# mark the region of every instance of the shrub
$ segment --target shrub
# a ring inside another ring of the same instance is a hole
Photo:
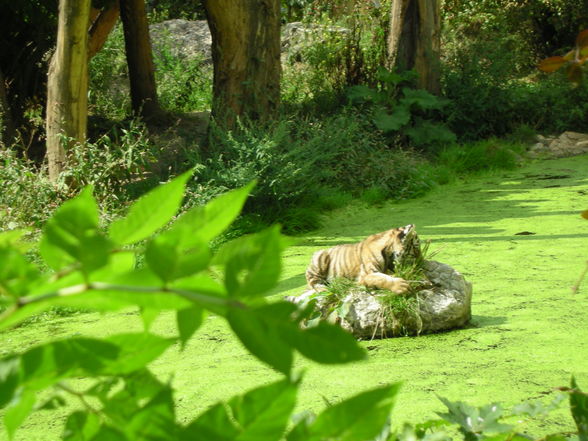
[[[262,128],[242,122],[238,131],[228,134],[214,128],[207,159],[202,160],[196,156],[188,157],[185,165],[196,168],[195,181],[189,185],[189,204],[201,203],[226,190],[236,188],[253,179],[258,179],[258,184],[245,208],[245,213],[258,213],[266,223],[282,222],[286,231],[291,232],[318,225],[319,214],[330,208],[339,206],[373,188],[379,188],[378,200],[389,198],[402,199],[421,194],[436,184],[430,175],[422,172],[427,170],[427,163],[418,153],[389,147],[380,132],[374,131],[367,117],[352,109],[347,109],[338,114],[317,119],[299,116],[284,118],[272,125]]]
[[[122,27],[119,23],[113,30],[102,49],[89,62],[89,95],[88,108],[89,114],[94,114],[106,118],[116,120],[123,120],[129,113],[131,108],[126,59]]]
[[[462,175],[469,172],[477,172],[486,170],[509,169],[516,168],[520,162],[520,154],[524,150],[524,146],[520,144],[511,144],[495,139],[488,140],[457,146],[451,147],[439,153],[437,161],[441,167],[446,167],[453,171],[455,174]]]
[[[544,57],[543,51],[538,49],[535,39],[539,34],[532,23],[537,20],[568,20],[573,14],[580,25],[580,10],[586,6],[579,6],[579,2],[515,2],[496,0],[477,2],[457,0],[445,3],[445,10],[442,49],[443,74],[442,79],[444,95],[452,102],[448,114],[448,124],[461,141],[477,140],[493,136],[504,137],[522,125],[527,125],[538,131],[553,133],[569,130],[586,130],[588,126],[586,115],[588,94],[586,86],[572,91],[560,74],[552,79],[538,73],[536,67],[538,57]],[[571,46],[575,40],[572,35],[567,43]]]
[[[40,228],[59,204],[72,197],[76,190],[83,186],[92,185],[102,210],[115,214],[126,204],[158,183],[150,173],[154,159],[152,146],[147,138],[145,126],[136,121],[114,127],[111,132],[102,136],[95,141],[75,146],[67,152],[67,166],[57,183],[50,182],[48,178],[46,168],[24,158],[20,158],[9,150],[0,150],[0,211],[3,215],[0,219],[0,230],[28,227]]]
[[[402,140],[409,140],[411,145],[420,148],[433,150],[455,142],[455,136],[443,123],[435,121],[441,118],[441,110],[447,105],[447,101],[436,96],[424,90],[401,86],[405,84],[410,84],[414,78],[415,72],[409,71],[399,74],[380,69],[378,77],[381,85],[375,89],[363,85],[350,87],[346,93],[351,103],[361,104],[370,111],[374,125],[385,134],[398,137]]]
[[[174,112],[208,111],[211,107],[212,101],[212,65],[206,65],[200,57],[184,58],[173,54],[171,50],[172,39],[162,38],[161,44],[158,46],[158,50],[154,51],[155,76],[158,87],[158,96],[160,104],[164,109]]]

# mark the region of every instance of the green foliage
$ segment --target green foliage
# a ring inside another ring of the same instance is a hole
[[[104,46],[89,62],[89,89],[88,109],[89,115],[97,115],[116,120],[121,120],[129,114],[131,105],[128,81],[127,66],[122,25],[118,24],[112,31]]]
[[[445,166],[458,175],[468,172],[477,172],[486,170],[513,169],[519,165],[521,156],[524,150],[524,145],[517,143],[509,143],[492,138],[487,140],[448,148],[438,153],[437,161],[441,167]]]
[[[334,2],[326,3],[314,0],[309,0],[302,16],[303,29],[294,35],[288,52],[289,56],[284,70],[283,99],[289,103],[306,103],[339,105],[339,98],[345,87],[364,83],[375,84],[378,70],[385,62],[385,31],[387,27],[388,7],[378,2]]]
[[[408,138],[413,146],[421,148],[434,149],[453,144],[456,139],[454,134],[442,124],[434,122],[435,113],[443,109],[447,102],[421,89],[414,89],[400,86],[413,80],[415,75],[411,72],[400,74],[381,69],[378,76],[381,85],[376,89],[365,86],[354,86],[348,89],[347,96],[352,104],[370,104],[373,124],[385,134],[397,134]]]
[[[579,26],[583,26],[581,17],[585,16],[586,4],[578,1],[564,2],[516,2],[508,0],[488,0],[477,2],[466,0],[450,0],[443,5],[444,28],[442,37],[443,57],[443,94],[452,102],[448,114],[448,124],[461,141],[476,140],[492,136],[504,137],[521,125],[528,125],[539,131],[553,133],[568,130],[582,131],[587,129],[586,111],[587,88],[583,87],[571,92],[567,81],[560,77],[546,79],[539,76],[536,67],[536,59],[552,54],[557,49],[572,44]],[[546,53],[545,48],[551,46],[555,40],[560,40],[566,34],[566,40]],[[558,20],[573,22],[562,27]]]
[[[175,112],[184,112],[207,111],[212,107],[212,64],[206,65],[199,57],[184,58],[174,54],[171,50],[171,40],[162,36],[160,43],[154,52],[154,58],[156,82],[158,86],[158,96],[160,104],[164,109]]]
[[[320,215],[327,209],[341,206],[353,197],[359,197],[371,188],[379,188],[378,201],[388,198],[400,199],[423,193],[435,183],[421,171],[427,162],[415,153],[387,148],[381,134],[374,131],[363,115],[353,110],[346,110],[340,114],[320,119],[300,116],[285,118],[270,126],[261,128],[242,122],[239,131],[227,134],[213,126],[214,135],[207,159],[193,158],[188,159],[196,169],[196,180],[189,187],[190,203],[201,203],[224,191],[241,186],[253,179],[257,179],[258,184],[245,208],[247,215],[258,214],[255,218],[249,217],[247,223],[241,224],[247,232],[247,224],[255,230],[261,225],[277,221],[283,223],[286,232],[294,233],[318,227]]]
[[[10,438],[33,410],[40,391],[51,398],[37,408],[53,409],[77,399],[83,406],[67,417],[63,439],[79,439],[82,434],[95,437],[114,436],[118,439],[191,439],[215,435],[219,439],[280,440],[293,410],[298,381],[289,381],[294,351],[320,363],[341,363],[363,359],[365,355],[351,336],[335,326],[325,324],[312,329],[300,329],[301,318],[293,304],[284,302],[266,303],[262,298],[277,282],[280,271],[280,254],[285,244],[276,227],[225,243],[212,258],[209,242],[225,230],[238,215],[252,186],[230,192],[201,207],[195,207],[175,220],[190,173],[186,173],[141,197],[131,206],[127,215],[111,225],[107,235],[99,226],[98,207],[89,187],[61,206],[46,224],[40,246],[43,260],[57,272],[44,274],[21,255],[20,247],[12,244],[18,237],[13,232],[0,242],[1,259],[0,296],[7,309],[0,315],[0,328],[4,329],[55,305],[111,311],[130,306],[141,307],[147,330],[136,334],[116,334],[104,339],[73,337],[41,344],[20,354],[11,354],[0,360],[0,406],[5,408],[4,423]],[[173,390],[150,373],[146,366],[177,341],[184,345],[201,324],[203,309],[224,316],[249,352],[285,375],[284,380],[252,391],[211,409],[186,425],[177,422],[174,413]],[[177,312],[177,337],[163,338],[149,332],[148,325],[161,311],[171,309]],[[396,388],[387,388],[364,407],[368,411],[389,412]],[[374,430],[365,421],[350,421],[342,426],[343,430]],[[80,375],[92,380],[82,391],[73,384]],[[207,271],[210,265],[219,267],[221,280],[211,278]],[[324,417],[308,428],[322,434]],[[146,247],[128,248],[132,244],[146,240]],[[148,265],[138,268],[134,265],[137,260],[145,260]],[[353,397],[344,407],[355,405]],[[151,235],[165,226],[164,232]],[[231,424],[218,425],[223,419]]]
[[[110,132],[91,142],[81,145],[75,145],[68,153],[68,167],[61,176],[57,185],[49,181],[44,167],[40,167],[32,161],[19,157],[9,150],[0,149],[0,229],[5,230],[27,227],[39,228],[47,219],[60,203],[73,195],[73,189],[89,185],[93,186],[94,194],[101,208],[113,214],[122,209],[124,205],[156,184],[147,172],[152,168],[154,149],[147,137],[146,128],[136,120],[113,128]]]
[[[172,40],[165,35],[161,35],[153,52],[155,71],[159,102],[164,109],[174,112],[186,112],[205,111],[210,109],[212,97],[212,66],[204,64],[198,57],[185,59],[177,55],[171,50]],[[90,62],[89,113],[115,120],[122,120],[130,113],[130,104],[127,67],[124,46],[122,26],[118,25],[113,31],[109,37],[103,49],[94,56]]]

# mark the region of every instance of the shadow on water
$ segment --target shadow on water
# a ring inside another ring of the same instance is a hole
[[[434,243],[469,242],[475,243],[509,241],[551,241],[559,239],[587,239],[588,233],[563,232],[555,227],[553,221],[558,217],[576,216],[588,203],[588,175],[580,168],[575,169],[567,168],[565,160],[559,163],[547,161],[533,164],[520,171],[507,172],[498,177],[494,176],[473,179],[468,182],[441,187],[419,199],[390,204],[378,210],[362,208],[347,216],[344,223],[330,225],[328,236],[319,231],[299,241],[296,246],[309,251],[300,254],[308,254],[309,261],[314,250],[361,240],[371,234],[411,223],[417,225],[417,230],[423,239],[432,238]],[[291,289],[305,285],[304,273],[300,273],[281,282],[278,292]],[[502,228],[497,222],[513,219],[512,227]],[[588,163],[588,156],[574,158],[573,162]],[[545,203],[556,202],[553,210],[545,210]],[[558,187],[558,194],[554,193],[553,187]],[[537,221],[537,217],[543,219],[550,222]]]
[[[476,315],[472,315],[470,323],[470,327],[475,328],[481,328],[506,324],[509,320],[503,316],[490,316]]]

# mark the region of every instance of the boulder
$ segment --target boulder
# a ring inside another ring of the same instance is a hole
[[[539,157],[560,158],[578,155],[588,153],[588,134],[568,131],[557,137],[545,137],[538,135],[536,139],[537,142],[529,149],[529,156],[534,158]]]
[[[200,58],[205,63],[212,63],[211,47],[212,43],[212,37],[206,20],[200,20],[194,21],[179,19],[173,19],[150,25],[149,28],[153,49],[156,54],[161,54],[168,50],[172,56],[184,59]]]
[[[149,26],[150,33],[153,49],[156,54],[163,54],[167,49],[172,56],[187,59],[200,58],[206,64],[212,63],[211,47],[212,43],[212,37],[206,20],[193,21],[180,19],[173,19],[153,24]],[[349,33],[347,29],[334,26],[327,26],[297,22],[287,23],[282,28],[282,34],[281,49],[284,61],[299,57],[301,51],[308,46],[325,41],[325,35],[333,34],[342,36]]]
[[[308,291],[299,296],[286,298],[291,301],[302,306],[315,299],[315,310],[321,317],[339,324],[359,339],[379,338],[423,334],[444,331],[465,326],[471,318],[471,308],[472,286],[460,273],[448,265],[439,262],[427,260],[422,268],[430,283],[408,297],[399,296],[391,302],[385,298],[391,294],[357,288],[347,293],[336,308],[329,296]],[[311,326],[312,322],[305,325]]]
[[[286,23],[282,28],[281,47],[283,62],[301,61],[301,53],[307,48],[316,44],[321,44],[334,36],[338,36],[344,39],[350,32],[348,29],[337,26],[328,26],[317,24],[311,24],[299,22]]]

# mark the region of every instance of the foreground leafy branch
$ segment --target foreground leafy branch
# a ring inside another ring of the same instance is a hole
[[[337,364],[365,359],[365,351],[341,328],[322,321],[307,329],[299,325],[309,315],[287,301],[268,302],[264,297],[277,283],[281,269],[280,256],[287,242],[277,227],[230,241],[214,253],[209,245],[238,215],[253,185],[224,194],[208,204],[178,216],[189,172],[146,194],[130,207],[128,215],[114,222],[106,232],[100,228],[98,209],[90,187],[83,190],[78,196],[62,205],[47,223],[39,245],[40,254],[51,271],[46,274],[25,258],[18,232],[0,233],[0,300],[4,310],[0,316],[0,331],[22,323],[28,318],[52,307],[68,307],[108,311],[138,306],[145,326],[144,332],[116,334],[105,338],[72,337],[45,343],[0,359],[0,403],[5,427],[10,439],[33,411],[62,408],[72,401],[78,403],[65,419],[62,440],[111,440],[296,441],[445,440],[444,424],[457,424],[466,440],[486,439],[500,431],[499,441],[517,438],[514,428],[498,422],[507,414],[495,405],[480,410],[460,403],[445,402],[449,410],[442,418],[393,432],[389,416],[400,385],[392,384],[369,390],[327,408],[318,415],[306,413],[292,417],[301,376],[293,371],[294,352],[323,364]],[[282,374],[282,379],[216,404],[186,423],[177,421],[173,387],[153,374],[147,366],[175,343],[183,347],[201,325],[206,312],[223,316],[245,348],[260,360]],[[573,383],[568,392],[581,441],[586,439],[588,415],[587,397]],[[149,324],[164,310],[175,311],[177,333],[172,339],[149,332]],[[520,411],[531,415],[538,406]]]

